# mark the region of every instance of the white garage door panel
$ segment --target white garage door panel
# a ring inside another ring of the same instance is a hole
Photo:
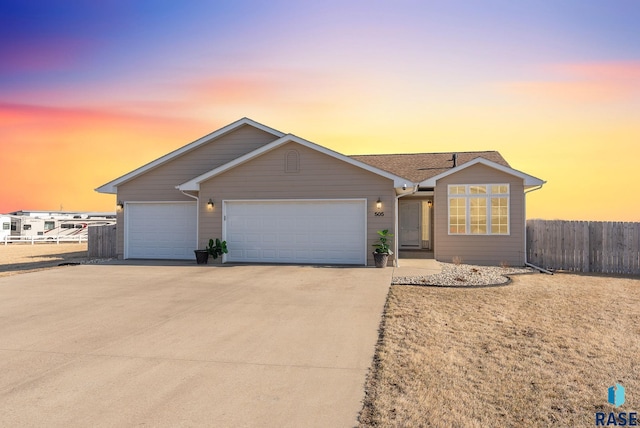
[[[192,259],[194,255],[193,251],[196,245],[196,203],[128,203],[125,210],[126,224],[125,235],[125,258],[158,259]]]
[[[309,263],[346,264],[366,264],[366,200],[341,200],[319,201],[225,201],[226,228],[225,235],[229,250],[226,261],[235,262]]]

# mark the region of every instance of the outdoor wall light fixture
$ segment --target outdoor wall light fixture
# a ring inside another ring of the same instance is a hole
[[[214,208],[214,203],[212,199],[210,197],[207,203],[207,208],[210,210]]]
[[[428,200],[427,203],[428,207],[431,208],[433,203],[432,200]]]
[[[116,206],[118,211],[121,211],[123,209],[124,205],[122,201],[118,201],[117,205]]]
[[[380,198],[378,198],[376,202],[376,207],[377,209],[381,209],[382,207],[382,202]]]

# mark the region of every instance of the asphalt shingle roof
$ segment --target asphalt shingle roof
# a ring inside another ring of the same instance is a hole
[[[415,183],[425,180],[447,171],[453,167],[452,154],[457,153],[457,166],[461,165],[474,159],[480,157],[504,166],[511,167],[498,151],[478,151],[476,152],[421,153],[407,154],[356,155],[348,156],[353,159],[370,165],[407,179]]]

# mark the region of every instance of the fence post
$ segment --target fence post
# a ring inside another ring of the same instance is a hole
[[[590,241],[589,222],[581,222],[582,243],[581,248],[582,246],[581,263],[581,272],[590,272]]]

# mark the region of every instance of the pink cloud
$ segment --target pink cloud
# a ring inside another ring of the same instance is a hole
[[[188,85],[196,100],[209,101],[219,103],[240,103],[259,100],[261,101],[273,96],[277,93],[282,84],[278,79],[268,76],[228,75],[223,75],[212,78],[204,79]]]
[[[591,63],[576,63],[558,64],[550,66],[550,70],[564,74],[570,77],[575,77],[590,80],[605,80],[628,81],[633,81],[640,82],[640,61],[630,61],[626,62],[613,62]]]
[[[572,63],[547,65],[543,68],[552,76],[544,80],[509,82],[502,85],[508,92],[535,98],[569,102],[615,102],[632,100],[640,95],[640,62],[636,61],[628,62]]]

